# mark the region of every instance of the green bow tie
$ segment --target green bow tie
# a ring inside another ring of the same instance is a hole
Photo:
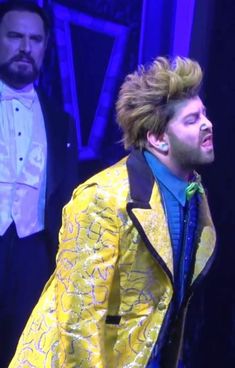
[[[201,183],[201,178],[199,174],[195,173],[195,181],[191,182],[186,188],[186,196],[187,200],[190,200],[195,193],[198,192],[201,194],[204,194],[204,190]]]

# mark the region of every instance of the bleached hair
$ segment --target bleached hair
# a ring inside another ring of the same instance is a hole
[[[141,65],[134,73],[128,74],[121,87],[116,105],[117,119],[118,123],[123,131],[123,140],[125,148],[133,147],[140,148],[145,148],[147,132],[149,131],[157,135],[163,133],[169,120],[173,117],[177,103],[194,97],[198,95],[202,79],[202,71],[200,65],[196,61],[178,56],[171,60],[163,57],[156,58],[150,65],[146,66]]]

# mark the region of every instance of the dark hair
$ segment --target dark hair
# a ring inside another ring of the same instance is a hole
[[[16,10],[21,11],[26,11],[38,14],[41,18],[43,22],[44,26],[45,33],[48,35],[51,28],[51,23],[48,15],[44,10],[42,7],[38,6],[35,2],[31,1],[23,0],[9,0],[11,1],[7,1],[0,3],[0,23],[7,12]]]

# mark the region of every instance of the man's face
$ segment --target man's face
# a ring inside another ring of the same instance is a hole
[[[42,64],[47,42],[44,28],[43,21],[38,14],[26,11],[13,10],[5,14],[0,24],[0,78],[6,82],[9,85],[15,88],[21,88],[33,82],[38,76]]]
[[[214,157],[212,127],[212,123],[207,119],[204,105],[203,105],[201,100],[197,95],[197,97],[184,101],[178,104],[175,115],[169,122],[165,133],[168,139],[169,149],[169,157],[174,167],[177,167],[186,171],[190,171],[200,165],[211,163],[214,159]]]

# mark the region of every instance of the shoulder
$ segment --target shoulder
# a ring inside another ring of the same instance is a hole
[[[74,191],[70,203],[66,206],[69,207],[73,206],[78,202],[80,207],[82,203],[85,204],[96,201],[96,203],[101,202],[111,202],[116,203],[121,200],[125,200],[129,192],[129,186],[127,170],[126,166],[126,162],[127,158],[125,157],[120,161],[112,166],[100,172],[78,186]]]
[[[45,92],[40,88],[36,88],[37,95],[43,112],[48,118],[55,118],[55,117],[61,120],[68,120],[72,119],[69,114],[65,111],[62,105],[62,104],[57,101],[51,96],[47,96]]]

